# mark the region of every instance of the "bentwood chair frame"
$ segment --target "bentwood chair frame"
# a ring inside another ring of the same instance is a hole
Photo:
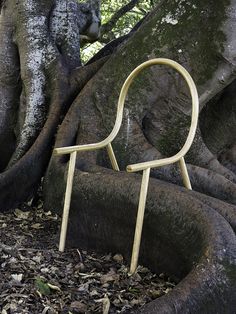
[[[198,93],[194,81],[186,69],[176,62],[172,60],[164,58],[157,58],[144,62],[133,70],[124,83],[121,90],[118,102],[117,113],[115,124],[109,136],[100,142],[84,145],[79,145],[57,148],[54,149],[54,154],[57,155],[70,154],[69,169],[68,168],[67,183],[64,204],[63,214],[60,238],[59,249],[62,253],[64,251],[67,229],[71,197],[77,152],[95,150],[106,148],[113,168],[114,170],[119,171],[119,167],[111,144],[119,131],[122,121],[124,104],[130,86],[134,79],[143,69],[153,65],[167,65],[173,68],[182,75],[188,85],[192,101],[192,113],[190,130],[185,143],[181,150],[178,153],[171,157],[128,165],[126,169],[129,172],[134,172],[143,171],[136,224],[131,261],[130,272],[132,275],[137,268],[144,216],[150,173],[150,169],[176,163],[178,163],[180,168],[184,184],[187,189],[192,189],[184,157],[190,148],[192,144],[196,131],[198,119],[199,106]]]

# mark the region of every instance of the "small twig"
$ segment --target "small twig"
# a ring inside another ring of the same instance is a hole
[[[83,259],[81,254],[78,248],[77,251],[77,252],[79,256],[81,264],[82,262],[83,264]]]
[[[110,301],[108,296],[106,295],[108,294],[106,294],[103,300],[103,314],[109,314],[110,306]]]

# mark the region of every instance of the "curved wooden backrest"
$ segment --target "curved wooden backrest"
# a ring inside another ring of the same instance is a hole
[[[172,157],[159,160],[157,164],[152,162],[148,164],[146,163],[139,164],[139,166],[133,165],[128,166],[127,169],[129,172],[141,170],[145,168],[152,167],[161,166],[165,164],[169,164],[177,161],[186,154],[190,147],[194,138],[196,130],[198,117],[198,106],[199,108],[198,95],[197,90],[192,78],[185,68],[176,62],[172,60],[164,58],[156,58],[145,62],[140,65],[133,70],[124,83],[121,90],[118,102],[116,120],[113,128],[109,136],[101,142],[83,145],[76,145],[67,147],[55,148],[54,151],[55,154],[68,154],[77,151],[82,151],[98,149],[108,146],[113,141],[120,129],[123,117],[123,112],[125,100],[130,86],[134,79],[143,69],[153,65],[168,65],[177,70],[184,78],[188,85],[192,99],[192,118],[190,130],[186,141],[182,149],[176,155]]]
[[[117,115],[115,125],[109,137],[112,141],[118,133],[122,121],[123,109],[126,97],[130,86],[133,81],[142,70],[153,65],[167,65],[173,68],[179,72],[183,77],[187,83],[189,88],[192,99],[192,115],[191,124],[188,136],[184,145],[180,151],[175,155],[171,157],[166,158],[155,161],[140,163],[127,166],[127,171],[132,172],[143,170],[149,168],[161,166],[169,164],[176,162],[187,153],[193,141],[196,131],[198,119],[199,105],[198,95],[196,87],[194,82],[192,78],[185,68],[176,62],[172,60],[163,58],[157,58],[145,62],[140,65],[133,70],[126,80],[121,90],[120,95],[118,102]]]

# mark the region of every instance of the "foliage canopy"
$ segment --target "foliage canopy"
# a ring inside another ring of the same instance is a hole
[[[109,42],[113,40],[129,33],[136,24],[150,12],[159,1],[160,0],[101,0],[101,35],[99,39],[93,43],[86,43],[82,48],[81,54],[83,61],[89,60],[92,56]]]

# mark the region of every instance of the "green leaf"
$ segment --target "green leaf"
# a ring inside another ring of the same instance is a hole
[[[50,288],[47,283],[46,283],[40,278],[36,278],[35,281],[35,285],[37,290],[43,295],[49,295],[50,293]]]

